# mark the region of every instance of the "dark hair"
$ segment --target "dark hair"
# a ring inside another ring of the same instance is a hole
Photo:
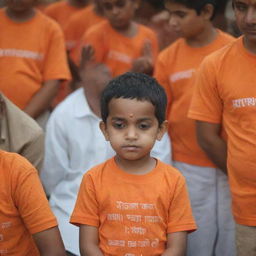
[[[212,19],[213,19],[216,11],[217,3],[216,5],[216,0],[165,0],[165,2],[172,2],[181,4],[185,6],[190,9],[194,9],[198,15],[200,15],[202,10],[206,4],[210,4],[213,5],[214,9],[214,12],[211,18]]]
[[[102,120],[106,123],[107,118],[109,114],[109,110],[108,105],[112,98],[116,99],[120,98],[129,99],[136,99],[140,101],[149,101],[154,105],[155,109],[155,115],[160,126],[165,119],[165,115],[167,103],[167,98],[164,90],[158,83],[155,79],[147,75],[140,73],[136,73],[128,72],[115,78],[110,81],[103,91],[101,97],[101,114]]]

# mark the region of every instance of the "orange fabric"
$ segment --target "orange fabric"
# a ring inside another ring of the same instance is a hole
[[[233,202],[233,212],[236,222],[242,225],[252,226],[256,226],[256,162],[255,158],[256,138],[256,89],[255,85],[256,81],[255,72],[256,56],[251,54],[244,48],[242,38],[240,38],[227,47],[220,50],[206,58],[199,71],[196,84],[197,84],[189,112],[189,117],[194,119],[212,123],[222,123],[228,137],[227,143],[228,149],[228,172]]]
[[[57,226],[57,222],[51,211],[43,189],[39,179],[37,171],[34,168],[26,159],[17,154],[0,151],[0,181],[1,179],[0,193],[0,255],[10,255],[17,256],[21,255],[38,256],[40,255],[32,237],[33,234],[46,230],[53,227]]]
[[[54,3],[50,4],[49,6],[44,9],[44,13],[48,16],[55,20],[61,27],[63,29],[70,17],[74,14],[78,12],[83,9],[75,6],[70,5],[70,3],[64,0]]]
[[[5,9],[0,10],[0,89],[3,93],[6,96],[23,110],[36,92],[41,89],[42,83],[48,80],[70,79],[70,77],[65,50],[63,35],[58,25],[49,18],[37,11],[35,16],[27,22],[17,23],[8,18],[5,13]]]
[[[195,122],[187,117],[187,114],[192,96],[194,85],[195,72],[205,56],[220,48],[234,40],[234,38],[224,32],[218,31],[218,35],[214,41],[206,46],[198,48],[191,47],[186,43],[184,39],[179,39],[166,49],[159,54],[155,69],[155,76],[161,85],[164,87],[168,97],[168,110],[167,117],[169,124],[169,133],[172,144],[172,148],[173,160],[195,165],[213,167],[213,164],[199,146],[197,142],[195,128]]]
[[[144,175],[135,175],[127,173],[120,169],[116,164],[113,158],[104,163],[95,167],[84,175],[78,196],[75,208],[71,217],[71,223],[78,225],[84,224],[98,227],[99,231],[100,247],[105,255],[161,255],[166,246],[167,233],[183,231],[192,231],[197,229],[193,218],[184,178],[177,170],[170,166],[158,161],[156,167],[150,172]]]
[[[84,33],[91,27],[105,20],[106,19],[101,16],[97,15],[94,10],[94,7],[95,6],[91,5],[86,8],[82,10],[71,16],[66,25],[64,28],[64,33],[66,41],[66,48],[71,51],[72,50],[76,47],[77,47],[78,43],[81,39]],[[73,55],[73,53],[70,54]]]
[[[138,32],[134,37],[130,38],[126,37],[122,35],[112,28],[108,21],[104,21],[99,24],[94,26],[83,36],[81,46],[82,46],[89,44],[94,48],[95,52],[95,61],[106,64],[110,69],[112,71],[112,75],[115,76],[122,74],[130,70],[132,66],[132,61],[142,56],[143,47],[146,41],[150,41],[152,46],[152,53],[155,59],[158,53],[158,44],[156,36],[154,32],[148,28],[142,25],[138,25]],[[80,56],[81,47],[77,56]]]

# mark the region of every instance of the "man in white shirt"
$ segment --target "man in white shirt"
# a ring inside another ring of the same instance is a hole
[[[48,123],[46,133],[46,141],[45,145],[46,149],[44,165],[41,176],[47,194],[50,195],[50,204],[54,213],[58,220],[60,230],[68,255],[79,255],[79,229],[69,223],[69,218],[74,207],[78,191],[83,174],[93,166],[102,162],[111,157],[115,154],[110,145],[105,139],[99,128],[100,117],[100,96],[101,92],[111,78],[110,73],[106,66],[102,64],[97,64],[86,69],[82,83],[83,87],[74,92],[55,109]],[[171,161],[169,136],[166,134],[162,140],[156,143],[153,149],[152,155],[167,163]]]

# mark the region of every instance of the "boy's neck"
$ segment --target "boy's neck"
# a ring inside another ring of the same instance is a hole
[[[185,39],[188,45],[192,47],[202,47],[207,45],[213,42],[215,39],[217,35],[217,31],[213,26],[210,22],[208,25],[207,23],[205,27],[196,37]]]
[[[117,29],[119,28],[115,28],[116,31],[126,37],[131,38],[135,36],[136,36],[137,32],[138,32],[138,28],[137,23],[136,23],[132,21],[126,26],[128,27]]]
[[[156,160],[149,155],[146,156],[141,159],[135,160],[128,160],[120,158],[117,154],[115,157],[116,164],[120,167],[119,168],[128,173],[136,175],[143,175],[148,173],[152,171],[156,166]]]
[[[32,7],[28,9],[23,11],[15,11],[9,8],[6,8],[6,15],[12,20],[16,22],[25,22],[33,18],[34,17],[36,12],[34,8]]]

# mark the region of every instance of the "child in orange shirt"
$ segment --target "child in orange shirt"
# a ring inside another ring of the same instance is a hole
[[[188,238],[188,256],[210,256],[214,254],[219,255],[234,255],[235,244],[234,239],[234,224],[230,207],[230,199],[229,188],[226,175],[216,167],[198,145],[196,138],[195,124],[193,120],[189,119],[187,115],[195,83],[194,78],[198,68],[204,57],[216,50],[221,48],[234,40],[231,36],[221,31],[214,28],[211,21],[214,15],[215,9],[215,2],[211,0],[166,0],[165,5],[170,14],[170,23],[181,38],[179,39],[159,54],[156,64],[155,71],[155,76],[160,84],[165,88],[168,98],[168,111],[167,116],[169,124],[169,133],[172,143],[173,163],[175,167],[179,169],[186,178],[190,195],[193,210],[199,229]]]
[[[80,49],[77,54],[77,63],[80,58],[81,50],[84,46],[91,47],[93,53],[94,61],[106,64],[110,69],[114,77],[130,70],[144,73],[151,74],[158,51],[157,37],[153,31],[143,25],[138,24],[132,20],[134,16],[135,12],[138,7],[138,1],[132,0],[102,0],[100,3],[107,21],[101,23],[93,27],[83,36]]]
[[[69,18],[74,14],[78,12],[83,8],[84,8],[88,5],[89,1],[90,0],[63,0],[65,1],[60,1],[50,4],[44,11],[45,14],[53,19],[59,23],[62,29],[63,29],[65,25],[66,25]]]
[[[80,251],[82,256],[101,255],[170,255],[175,252],[177,256],[184,255],[186,244],[187,233],[196,229],[183,176],[174,168],[150,156],[151,150],[156,140],[160,140],[166,131],[167,123],[165,119],[166,95],[155,79],[143,74],[133,73],[126,73],[112,80],[103,92],[101,100],[101,113],[103,121],[99,124],[107,142],[108,140],[116,153],[114,157],[95,167],[85,174],[82,181],[75,208],[71,217],[70,223],[80,226]]]
[[[0,193],[0,255],[7,255],[52,256],[64,256],[66,255],[55,217],[52,213],[36,170],[26,159],[17,154],[0,151],[0,181],[1,179]]]
[[[199,143],[202,148],[217,166],[227,170],[229,179],[232,198],[232,210],[236,223],[236,236],[237,256],[256,255],[256,160],[255,156],[256,142],[256,86],[255,88],[256,80],[255,72],[256,62],[256,0],[233,0],[233,6],[237,24],[240,30],[244,35],[240,37],[226,47],[215,52],[205,58],[197,74],[196,84],[189,112],[189,117],[197,120],[196,125]],[[228,141],[224,141],[219,132],[222,126],[227,134]]]
[[[36,0],[6,0],[6,8],[0,9],[0,90],[14,103],[32,117],[36,118],[47,110],[58,90],[59,80],[70,78],[66,55],[63,35],[59,26],[52,20],[33,8],[36,2]]]

